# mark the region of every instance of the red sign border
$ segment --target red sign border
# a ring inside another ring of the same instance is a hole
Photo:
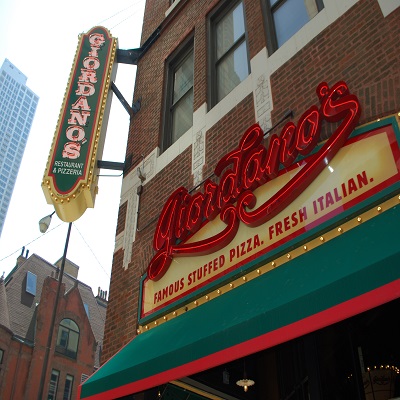
[[[83,35],[82,33],[79,43],[79,50],[76,55],[74,62],[74,70],[68,84],[68,92],[66,93],[63,105],[63,112],[60,116],[57,126],[56,135],[57,139],[55,144],[53,147],[53,156],[49,165],[49,170],[48,177],[52,179],[54,189],[55,189],[58,194],[65,196],[74,192],[81,182],[87,180],[87,170],[90,164],[90,159],[93,152],[93,141],[95,140],[98,124],[93,124],[90,133],[89,143],[85,161],[84,164],[84,172],[83,176],[78,178],[75,183],[69,191],[62,191],[57,187],[54,174],[52,172],[51,167],[54,163],[56,152],[55,150],[58,148],[61,137],[65,132],[62,132],[63,122],[67,117],[68,108],[67,105],[68,101],[71,97],[72,93],[75,88],[74,86],[78,81],[77,77],[80,73],[81,65],[77,63],[83,59],[84,41],[89,39],[91,34],[100,29],[104,31],[107,35],[107,41],[109,41],[109,48],[105,64],[103,67],[103,77],[99,86],[102,89],[97,98],[96,108],[94,112],[93,119],[97,122],[101,113],[101,102],[103,101],[104,83],[107,79],[107,72],[113,52],[113,44],[115,40],[107,29],[102,27],[96,26]]]
[[[140,284],[139,323],[147,323],[170,311],[173,304],[178,307],[190,302],[193,296],[200,295],[205,291],[209,290],[208,285],[219,286],[234,278],[232,275],[236,271],[243,273],[242,267],[247,264],[251,264],[255,260],[268,253],[268,257],[259,262],[267,263],[269,259],[277,258],[277,251],[284,254],[287,248],[293,246],[293,240],[298,239],[306,233],[309,238],[314,231],[321,231],[323,223],[332,222],[332,224],[339,223],[336,218],[339,214],[341,220],[348,217],[348,215],[355,206],[365,202],[377,196],[382,197],[382,191],[390,188],[397,183],[395,190],[400,184],[400,151],[398,137],[400,140],[399,122],[394,116],[357,128],[351,135],[345,146],[355,143],[371,136],[386,132],[388,136],[392,153],[396,162],[398,171],[396,175],[390,178],[345,204],[344,210],[340,212],[337,210],[325,215],[312,223],[311,230],[303,228],[289,235],[283,239],[263,249],[259,252],[239,262],[195,287],[157,307],[146,313],[144,312],[143,291],[145,281],[149,279],[147,275],[143,276]],[[286,169],[281,171],[280,174],[287,172],[296,167],[297,163]],[[358,209],[353,212],[358,212]]]

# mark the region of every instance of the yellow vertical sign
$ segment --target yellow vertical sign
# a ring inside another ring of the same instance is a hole
[[[117,64],[115,62],[117,46],[117,39],[112,37],[109,31],[103,27],[94,27],[85,34],[80,34],[77,49],[65,95],[42,182],[42,186],[47,202],[53,204],[58,217],[65,222],[72,222],[79,218],[88,207],[94,207],[95,199],[98,189],[97,161],[102,155],[111,101],[110,84],[115,78]]]

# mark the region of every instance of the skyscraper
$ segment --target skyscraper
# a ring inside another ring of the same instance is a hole
[[[0,70],[0,236],[2,231],[18,172],[38,102],[39,97],[26,86],[27,77],[20,71],[6,58]]]

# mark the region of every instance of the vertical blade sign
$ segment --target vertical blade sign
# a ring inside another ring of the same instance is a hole
[[[116,65],[115,60],[117,45],[117,39],[112,37],[107,29],[103,27],[94,27],[88,33],[80,35],[77,49],[67,88],[42,182],[42,186],[47,202],[54,205],[56,212],[60,219],[66,222],[72,222],[79,218],[88,207],[94,207],[95,197],[98,191],[97,182],[97,160],[101,157],[104,143],[109,111],[111,100],[110,85],[116,73]]]

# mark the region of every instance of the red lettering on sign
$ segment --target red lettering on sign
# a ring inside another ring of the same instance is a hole
[[[299,119],[297,126],[290,122],[284,126],[280,135],[272,134],[267,148],[262,144],[264,134],[259,125],[255,124],[246,131],[240,141],[238,147],[223,157],[218,163],[215,169],[215,175],[220,177],[219,184],[206,180],[203,193],[190,194],[186,189],[182,187],[173,192],[162,210],[153,239],[153,246],[157,253],[150,262],[147,271],[149,279],[158,280],[165,274],[174,256],[190,256],[208,254],[224,248],[236,235],[240,221],[251,227],[262,225],[282,211],[317,177],[344,144],[359,121],[361,109],[357,96],[350,94],[346,82],[340,81],[331,88],[324,82],[318,86],[317,91],[321,107],[311,106]],[[322,119],[328,122],[340,122],[334,133],[315,154],[305,159],[302,169],[283,187],[263,204],[254,209],[257,200],[253,191],[258,187],[274,179],[278,174],[280,165],[286,168],[293,164],[299,154],[305,156],[310,154],[316,146],[320,136]],[[216,235],[200,241],[187,243],[188,239],[209,221],[214,219],[218,214],[227,227]]]
[[[83,61],[83,66],[86,68],[81,68],[81,74],[78,78],[77,87],[75,94],[81,97],[72,105],[72,109],[70,110],[71,118],[67,120],[69,125],[74,125],[71,127],[67,128],[66,133],[67,138],[72,141],[66,143],[62,152],[62,158],[74,159],[78,158],[80,155],[81,144],[86,143],[85,132],[82,126],[86,126],[88,117],[90,117],[90,108],[87,101],[87,97],[92,96],[95,92],[95,88],[94,84],[97,83],[96,69],[100,68],[100,62],[97,57],[97,52],[105,42],[104,34],[94,33],[88,38],[92,49],[89,53],[89,57],[85,57]],[[76,142],[81,141],[81,143]]]

